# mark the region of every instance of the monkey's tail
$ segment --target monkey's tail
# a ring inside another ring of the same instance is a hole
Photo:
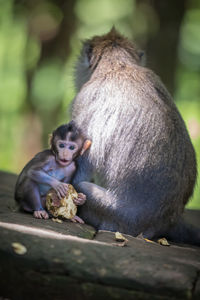
[[[188,244],[199,246],[200,246],[200,229],[192,225],[187,223],[182,219],[180,219],[178,223],[169,229],[167,233],[165,235],[166,238],[174,242]]]

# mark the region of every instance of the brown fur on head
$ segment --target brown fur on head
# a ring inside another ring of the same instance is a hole
[[[143,56],[144,52],[139,50],[135,45],[122,35],[113,27],[110,32],[102,36],[96,36],[91,39],[85,41],[83,45],[82,51],[76,67],[76,86],[78,90],[91,78],[92,74],[97,67],[100,73],[104,74],[106,69],[112,69],[112,66],[115,66],[115,69],[121,68],[125,65],[129,64],[135,64],[144,65],[144,61]]]
[[[95,36],[90,40],[86,41],[86,44],[88,57],[90,61],[91,67],[94,68],[98,63],[102,56],[102,54],[106,55],[106,51],[108,54],[111,52],[115,49],[120,48],[122,48],[128,53],[135,63],[140,64],[141,60],[142,55],[143,56],[144,52],[139,50],[136,46],[125,37],[122,35],[113,27],[110,32],[102,36]]]

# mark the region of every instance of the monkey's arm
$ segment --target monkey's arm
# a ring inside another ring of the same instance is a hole
[[[57,179],[47,174],[45,170],[41,169],[38,169],[32,168],[28,171],[27,176],[27,177],[37,183],[48,185],[51,187],[55,187],[59,182]]]
[[[28,162],[28,163],[23,169],[19,175],[17,181],[15,188],[15,196],[16,200],[20,199],[24,193],[24,186],[32,182],[36,185],[39,183],[43,184],[50,183],[50,182],[53,178],[49,177],[47,173],[45,169],[49,164],[49,162],[52,158],[51,159],[52,153],[48,150],[44,150],[36,155],[32,160]]]
[[[27,179],[34,181],[36,183],[47,184],[51,186],[51,185],[53,181],[57,181],[52,176],[48,175],[48,170],[52,168],[50,167],[55,167],[57,166],[53,163],[55,159],[50,150],[45,150],[41,152],[35,155],[35,156],[24,168],[20,174],[17,181],[16,187],[20,186]]]
[[[57,167],[54,156],[52,155],[50,151],[47,150],[40,153],[36,155],[34,159],[31,161],[29,163],[24,171],[26,177],[34,182],[38,184],[45,185],[51,187],[56,190],[57,193],[60,198],[64,196],[66,194],[68,186],[54,177],[48,174],[48,170],[52,169],[56,171]]]
[[[93,183],[87,182],[80,182],[76,187],[79,192],[83,193],[83,195],[86,195],[87,199],[86,203],[89,208],[94,211],[98,211],[101,216],[109,214],[112,214],[114,209],[111,202],[113,201],[114,195],[110,194],[107,190]]]
[[[59,198],[61,198],[65,196],[68,189],[68,185],[66,183],[62,182],[51,176],[46,173],[45,170],[41,170],[33,169],[28,172],[28,177],[33,180],[33,181],[43,185],[46,185],[53,188],[57,193]]]
[[[79,183],[79,182],[86,181],[90,181],[92,176],[93,169],[88,159],[87,153],[77,159],[77,170],[72,180],[72,185],[75,185]]]

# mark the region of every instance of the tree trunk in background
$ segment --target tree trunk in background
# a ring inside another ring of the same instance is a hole
[[[62,103],[60,100],[54,110],[46,112],[44,111],[38,112],[36,106],[35,108],[32,102],[31,87],[34,75],[37,70],[47,61],[51,60],[58,59],[65,64],[67,58],[70,53],[70,39],[75,29],[76,21],[74,10],[76,0],[53,0],[49,2],[56,5],[59,8],[63,15],[63,18],[56,33],[53,37],[48,39],[42,38],[38,35],[34,31],[32,27],[32,17],[37,14],[36,8],[43,4],[43,0],[31,0],[27,1],[19,0],[15,0],[14,3],[16,12],[27,16],[28,24],[28,32],[29,36],[34,35],[39,41],[41,46],[41,50],[40,57],[38,61],[36,66],[30,70],[26,70],[27,93],[26,106],[25,111],[30,111],[31,119],[37,118],[39,116],[42,127],[42,140],[43,146],[47,144],[48,135],[52,130],[55,126],[57,124],[61,109]],[[41,140],[41,136],[35,136],[35,141],[37,138]],[[40,14],[40,8],[39,11]]]
[[[43,42],[42,44],[42,48],[41,55],[39,63],[43,62],[46,58],[53,57],[57,57],[65,61],[70,52],[70,43],[69,45],[70,40],[75,28],[76,19],[75,18],[74,9],[76,2],[76,0],[56,0],[55,3],[60,9],[63,13],[63,19],[60,26],[60,29],[56,36],[52,39],[47,42]]]
[[[76,20],[74,12],[74,8],[77,0],[56,0],[55,3],[61,10],[63,13],[63,19],[60,25],[59,31],[55,37],[47,42],[46,41],[42,43],[40,59],[38,63],[37,68],[41,65],[48,59],[58,58],[62,61],[64,66],[66,60],[70,53],[70,39],[75,29],[76,25]],[[61,111],[62,103],[59,101],[57,107],[52,111],[51,111],[49,115],[45,114],[42,117],[42,121],[44,125],[43,128],[43,143],[46,144],[48,135],[57,123]]]
[[[179,38],[180,29],[182,21],[186,8],[187,0],[178,0],[174,1],[158,0],[160,1],[152,0],[136,0],[138,10],[141,6],[145,4],[151,6],[154,10],[158,18],[159,23],[159,27],[157,33],[153,36],[148,36],[146,45],[145,49],[147,56],[147,66],[155,71],[161,78],[171,93],[173,94],[175,85],[174,83],[175,79],[175,75],[177,59],[177,49]]]

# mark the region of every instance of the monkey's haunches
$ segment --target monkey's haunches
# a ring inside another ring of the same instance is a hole
[[[85,42],[76,69],[76,84],[78,92],[73,102],[72,117],[92,143],[90,151],[79,159],[77,170],[72,182],[76,188],[87,196],[86,204],[80,210],[80,215],[88,223],[99,229],[117,231],[135,236],[142,232],[146,238],[152,239],[165,236],[176,241],[200,245],[200,232],[196,232],[183,224],[182,217],[185,205],[193,193],[197,173],[195,153],[184,122],[177,109],[170,94],[160,79],[154,72],[143,66],[142,52],[138,50],[136,45],[120,34],[113,28],[109,33],[102,36],[96,36]],[[100,178],[100,186],[89,182],[94,178]]]

